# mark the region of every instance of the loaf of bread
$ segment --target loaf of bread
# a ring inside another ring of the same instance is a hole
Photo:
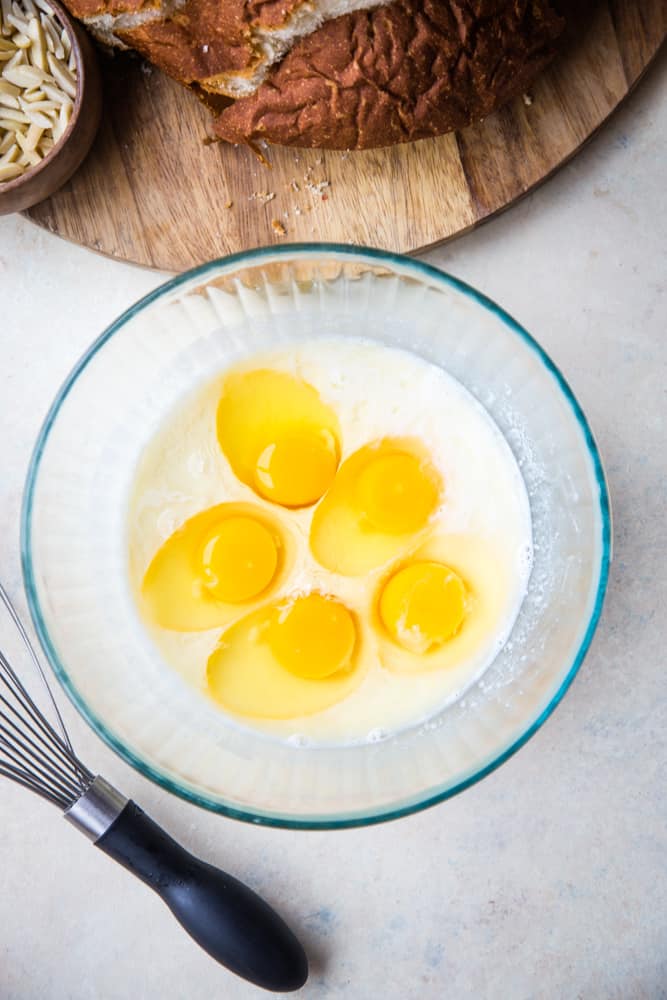
[[[256,146],[262,141],[289,146],[354,150],[383,146],[444,134],[478,120],[524,90],[553,56],[565,23],[549,0],[65,0],[68,7],[106,44],[134,49],[174,78],[214,100],[218,113],[212,130],[219,139]]]

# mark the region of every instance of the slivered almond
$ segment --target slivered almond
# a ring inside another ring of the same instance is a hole
[[[27,35],[28,21],[25,17],[18,16],[14,13],[9,13],[6,18],[6,22],[16,28],[18,32]],[[13,8],[17,7],[14,3]]]
[[[18,157],[20,151],[18,145],[14,142],[6,152],[0,159],[0,166],[2,166],[14,162]]]
[[[61,37],[53,23],[53,20],[42,13],[40,16],[40,21],[45,35],[47,50],[54,54],[57,59],[64,59],[67,54],[62,42]],[[67,37],[66,32],[62,33]]]
[[[0,160],[0,183],[14,179],[24,173],[26,168],[18,163],[14,163],[4,164],[4,166]]]
[[[54,101],[59,104],[63,103],[65,100],[69,100],[69,96],[67,95],[53,83],[45,82],[40,89],[47,98]]]
[[[6,65],[3,71],[3,76],[5,75],[7,70],[13,67],[21,64],[24,60],[24,55],[23,50],[15,49],[14,53],[6,64]]]
[[[31,88],[40,86],[44,81],[46,74],[38,67],[26,65],[17,65],[4,70],[3,75],[6,80],[22,88]]]
[[[28,149],[35,149],[42,140],[42,137],[45,131],[35,124],[31,124],[28,129],[26,135],[26,143]]]
[[[11,108],[3,107],[0,113],[3,120],[15,123],[29,125],[30,121],[25,112]]]
[[[23,133],[18,131],[14,133],[14,137],[15,141],[23,152],[26,152],[28,149],[27,133]]]
[[[71,120],[77,91],[77,67],[69,36],[45,0],[24,0],[20,3],[0,0],[0,183],[13,179],[40,163],[51,151],[65,132]]]
[[[28,110],[25,111],[29,123],[34,124],[44,129],[55,128],[55,122],[52,118],[41,112],[35,110],[29,106],[27,106]]]
[[[45,34],[41,24],[36,16],[30,20],[29,25],[28,35],[31,41],[30,62],[35,66],[44,71],[48,69],[47,58],[47,51]]]
[[[57,102],[52,100],[42,99],[38,101],[28,102],[23,98],[18,99],[20,108],[28,115],[31,111],[47,113],[55,112],[59,112],[63,102]]]
[[[11,5],[10,0],[0,0],[0,35],[5,36],[11,36],[13,33],[12,29],[7,19],[11,12]]]
[[[23,151],[16,162],[26,168],[38,165],[41,161],[42,158],[34,151]]]
[[[53,125],[53,135],[55,140],[58,141],[66,130],[68,126],[71,115],[72,108],[72,104],[63,104],[60,110],[57,121]]]
[[[60,87],[72,98],[76,98],[76,82],[72,73],[50,53],[47,53],[47,61],[51,73]]]
[[[21,99],[30,104],[39,102],[45,99],[45,94],[41,88],[34,88],[29,90],[25,90],[21,92]]]

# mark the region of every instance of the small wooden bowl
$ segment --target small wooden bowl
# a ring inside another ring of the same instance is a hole
[[[83,27],[73,20],[57,0],[48,0],[58,20],[67,32],[75,57],[77,72],[77,91],[71,118],[67,128],[59,141],[42,161],[15,179],[0,183],[0,215],[23,211],[48,197],[67,182],[78,168],[89,151],[94,139],[100,122],[102,106],[102,84],[95,50]]]

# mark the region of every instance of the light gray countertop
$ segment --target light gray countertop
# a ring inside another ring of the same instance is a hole
[[[656,1000],[667,997],[667,292],[667,52],[635,94],[589,147],[544,187],[490,224],[425,258],[475,285],[499,302],[535,335],[562,369],[591,420],[606,462],[615,513],[615,555],[605,611],[590,654],[563,705],[524,749],[490,777],[450,802],[389,825],[336,833],[300,833],[258,828],[222,819],[166,794],[121,762],[62,700],[73,739],[83,759],[122,788],[195,851],[250,882],[292,918],[312,952],[312,976],[302,995],[315,1000],[442,1000]],[[0,999],[5,1000],[176,1000],[252,998],[266,995],[227,975],[188,940],[159,901],[92,847],[43,803],[4,782],[0,830]],[[60,382],[94,336],[122,310],[160,281],[161,276],[97,257],[14,218],[0,219],[0,576],[25,612],[19,565],[19,506],[29,454],[43,416]]]

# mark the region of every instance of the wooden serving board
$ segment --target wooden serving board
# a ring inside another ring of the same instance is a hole
[[[27,213],[33,221],[68,239],[114,257],[165,270],[178,271],[222,255],[273,243],[321,240],[370,245],[408,253],[442,242],[471,228],[513,203],[567,161],[623,100],[656,54],[667,32],[667,0],[572,0],[569,32],[561,54],[527,94],[478,125],[444,137],[382,150],[351,153],[271,149],[269,170],[246,149],[205,143],[207,112],[189,92],[129,54],[105,59],[106,106],[101,130],[91,155],[65,189]]]

